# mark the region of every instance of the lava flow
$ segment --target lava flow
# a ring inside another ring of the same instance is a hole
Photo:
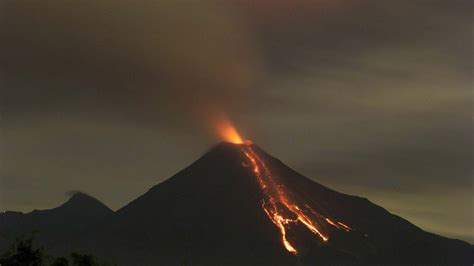
[[[327,242],[329,239],[328,235],[322,232],[318,225],[322,221],[340,230],[351,231],[350,227],[340,222],[331,220],[315,211],[305,203],[304,207],[300,207],[296,202],[292,201],[284,189],[272,175],[264,160],[254,151],[250,144],[245,144],[240,146],[243,153],[249,162],[248,166],[252,166],[252,171],[256,178],[264,196],[262,203],[262,208],[271,221],[280,229],[282,243],[288,252],[296,255],[298,251],[292,243],[287,238],[287,233],[290,228],[289,224],[296,224],[300,223],[306,227],[313,234],[324,242]],[[248,164],[242,164],[245,166]]]
[[[287,233],[291,229],[291,225],[301,224],[306,227],[309,231],[324,242],[329,240],[327,233],[323,232],[320,227],[323,224],[335,227],[340,230],[349,231],[352,229],[344,223],[332,220],[322,215],[316,211],[307,204],[298,205],[296,201],[292,199],[281,184],[273,176],[264,160],[255,152],[250,141],[243,141],[237,131],[226,118],[219,123],[218,128],[219,135],[225,140],[238,145],[248,162],[241,164],[245,167],[250,167],[253,174],[256,178],[263,195],[261,206],[268,217],[278,228],[280,232],[282,242],[287,251],[295,255],[299,252],[287,237]]]

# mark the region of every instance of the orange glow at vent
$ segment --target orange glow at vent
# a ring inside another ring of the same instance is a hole
[[[294,255],[298,254],[297,243],[292,243],[298,241],[297,236],[292,231],[295,226],[302,226],[307,229],[308,233],[313,235],[319,239],[324,243],[329,241],[329,227],[348,232],[352,230],[349,226],[332,218],[326,217],[311,207],[309,203],[302,202],[302,199],[296,200],[296,195],[289,192],[279,181],[277,177],[272,174],[264,159],[255,151],[252,142],[247,140],[243,140],[229,119],[226,116],[222,115],[213,121],[219,137],[223,140],[230,143],[237,144],[243,155],[243,159],[242,166],[249,169],[251,175],[255,177],[262,193],[261,206],[263,211],[272,223],[278,228],[283,246],[288,252]],[[288,232],[292,232],[290,238]]]
[[[243,144],[244,142],[239,134],[235,128],[232,124],[228,119],[224,118],[219,121],[217,125],[217,131],[220,138],[225,141],[228,142],[235,144]]]

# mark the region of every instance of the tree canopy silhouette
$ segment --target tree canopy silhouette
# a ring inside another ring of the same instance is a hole
[[[7,251],[0,255],[0,265],[3,266],[109,266],[116,265],[101,261],[92,255],[88,254],[71,253],[69,257],[57,257],[46,255],[43,248],[34,246],[34,232],[31,236],[25,237],[24,236],[17,238],[15,242]]]

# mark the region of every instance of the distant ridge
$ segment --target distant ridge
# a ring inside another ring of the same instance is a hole
[[[14,212],[10,211],[0,214],[0,234],[5,240],[0,242],[0,248],[14,240],[16,236],[23,234],[29,234],[36,232],[39,242],[51,247],[61,244],[62,240],[66,239],[87,229],[91,226],[103,220],[107,217],[113,214],[112,210],[96,199],[82,192],[76,192],[66,202],[56,208],[45,210],[34,210],[28,213]]]
[[[193,163],[165,181],[153,187],[115,213],[97,200],[83,193],[74,194],[66,203],[52,210],[38,211],[27,214],[9,213],[0,216],[0,236],[7,215],[28,221],[35,220],[21,230],[31,230],[32,226],[51,226],[43,228],[43,243],[58,253],[66,253],[75,250],[96,255],[122,265],[364,265],[471,265],[474,261],[474,247],[463,241],[450,239],[426,232],[404,219],[391,213],[366,199],[337,192],[303,176],[265,152],[255,144],[233,144],[224,142],[217,145]]]

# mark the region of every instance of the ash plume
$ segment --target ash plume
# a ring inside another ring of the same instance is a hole
[[[219,110],[231,112],[238,109],[259,73],[257,51],[249,32],[233,10],[230,2],[218,1],[189,1],[185,5],[172,1],[121,1],[102,0],[91,2],[78,1],[70,2],[48,0],[44,1],[9,1],[5,3],[6,22],[5,35],[7,41],[3,50],[8,86],[18,88],[7,95],[10,99],[20,99],[27,94],[34,95],[35,99],[14,106],[12,112],[21,112],[25,108],[37,108],[42,113],[41,106],[48,103],[52,110],[77,109],[79,100],[90,102],[91,108],[99,108],[125,115],[133,115],[136,119],[175,126],[181,124],[188,125],[194,121],[200,121]],[[31,84],[36,84],[34,92],[23,89]],[[58,96],[63,101],[57,102]]]

